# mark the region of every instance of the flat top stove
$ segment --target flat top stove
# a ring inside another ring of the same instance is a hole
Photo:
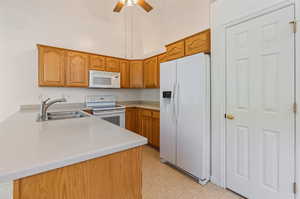
[[[86,107],[94,112],[109,111],[120,111],[126,108],[124,107],[126,106],[117,105],[116,103],[116,99],[114,96],[108,95],[88,95],[90,96],[86,96]]]

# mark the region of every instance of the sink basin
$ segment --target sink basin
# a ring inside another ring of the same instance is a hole
[[[64,111],[62,112],[48,112],[47,115],[48,120],[61,120],[68,119],[79,118],[90,117],[89,115],[84,113],[80,111]]]

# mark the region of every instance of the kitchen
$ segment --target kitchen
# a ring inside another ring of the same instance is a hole
[[[6,1],[0,2],[1,84],[2,96],[0,106],[0,199],[40,198],[42,194],[47,198],[97,198],[246,198],[254,199],[267,198],[300,198],[297,193],[299,150],[297,103],[299,98],[298,85],[297,55],[295,50],[299,46],[297,24],[299,5],[297,1],[289,0],[241,1],[235,0],[173,1],[169,0],[159,1],[153,0],[133,2],[133,6],[129,6],[130,1],[119,7],[119,1],[64,1],[38,2],[31,0],[25,3]],[[48,186],[51,178],[60,180],[68,189],[61,195],[45,195],[44,187],[54,190],[60,190],[61,186]],[[117,186],[119,195],[113,195],[113,186]],[[263,136],[259,137],[258,131],[254,129],[263,129]],[[266,66],[261,72],[259,66]],[[292,66],[284,68],[278,66]]]

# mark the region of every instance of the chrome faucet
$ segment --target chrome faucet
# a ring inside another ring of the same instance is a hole
[[[66,98],[62,98],[50,100],[50,98],[47,99],[43,101],[42,100],[41,106],[41,110],[39,118],[40,121],[44,121],[48,120],[47,109],[48,111],[49,107],[56,103],[65,102],[67,101]]]

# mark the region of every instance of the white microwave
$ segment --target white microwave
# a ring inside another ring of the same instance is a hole
[[[120,88],[120,73],[114,72],[108,72],[102,71],[90,70],[89,73],[89,88]]]

